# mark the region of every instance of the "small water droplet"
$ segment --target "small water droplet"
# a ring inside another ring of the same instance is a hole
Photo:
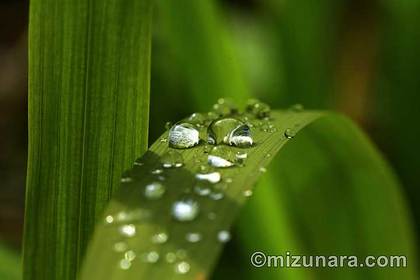
[[[128,260],[124,258],[125,259],[121,259],[119,263],[119,267],[123,270],[128,270],[131,266],[131,261]]]
[[[246,190],[243,192],[243,194],[246,198],[247,197],[251,197],[253,195],[253,191],[250,189]]]
[[[128,246],[127,245],[125,242],[119,242],[115,243],[113,247],[114,251],[118,252],[122,252],[126,251]]]
[[[204,115],[196,112],[196,113],[191,114],[187,119],[188,123],[195,124],[193,125],[199,126],[203,125],[205,123],[206,119]]]
[[[189,272],[190,270],[190,266],[188,262],[182,261],[178,263],[175,266],[175,272],[178,274],[185,274]]]
[[[198,202],[192,199],[187,197],[177,201],[173,204],[172,209],[172,214],[175,219],[182,222],[185,222],[194,220],[197,216],[199,212],[199,206]]]
[[[217,115],[222,116],[226,116],[237,113],[238,112],[238,108],[234,105],[232,101],[228,99],[220,98],[217,103],[213,105],[213,110]]]
[[[143,254],[141,258],[143,262],[150,263],[156,263],[159,259],[159,253],[155,251],[151,251],[144,254]]]
[[[198,144],[199,142],[199,131],[192,124],[188,123],[179,123],[172,126],[172,127],[169,132],[169,145],[174,148],[176,148],[183,149],[192,147]]]
[[[168,252],[165,256],[165,259],[167,263],[174,263],[176,260],[176,254],[172,252]]]
[[[219,168],[223,168],[230,167],[234,165],[233,161],[235,161],[235,156],[231,149],[231,148],[224,146],[215,146],[210,152],[208,156],[208,164],[214,167]]]
[[[185,259],[187,256],[187,254],[186,250],[182,249],[178,249],[176,253],[177,258],[180,259]]]
[[[209,212],[207,216],[209,218],[207,219],[214,220],[215,220],[217,216],[214,212]]]
[[[221,174],[218,172],[211,172],[213,173],[208,173],[204,174],[200,173],[196,174],[196,179],[200,180],[207,181],[210,183],[214,184],[220,182],[221,178]]]
[[[219,191],[215,191],[215,192],[210,193],[209,197],[213,200],[220,200],[224,198],[224,196],[223,192]]]
[[[163,172],[163,170],[161,169],[155,169],[151,171],[152,174],[157,175],[164,173]]]
[[[134,164],[134,165],[139,166],[143,166],[144,164],[144,163],[139,161],[135,161]]]
[[[133,178],[129,177],[123,177],[122,179],[121,177],[121,182],[124,183],[128,183],[133,181]]]
[[[185,237],[188,242],[194,243],[199,242],[202,238],[201,234],[197,232],[189,232],[191,233],[187,233]]]
[[[261,173],[264,173],[268,170],[264,167],[260,167],[259,170]]]
[[[295,137],[296,135],[296,131],[294,129],[288,128],[287,128],[284,133],[284,135],[287,139],[291,139]]]
[[[268,153],[264,156],[267,158],[271,157],[271,155],[272,154]]]
[[[154,234],[151,239],[153,243],[157,244],[161,244],[165,243],[168,239],[168,234],[165,232],[159,232],[155,234]]]
[[[302,112],[304,110],[304,106],[301,104],[296,104],[290,107],[290,111],[297,112]]]
[[[181,167],[183,164],[183,159],[182,155],[178,152],[173,150],[170,150],[163,155],[161,159],[162,165],[165,168]]]
[[[131,261],[135,259],[136,257],[136,255],[134,251],[133,250],[129,250],[125,252],[124,257],[126,260]]]
[[[223,230],[221,231],[219,231],[217,235],[218,241],[222,243],[226,243],[226,242],[230,241],[231,237],[231,235],[229,231]]]
[[[173,123],[172,125],[172,122],[169,122],[169,121],[165,123],[165,129],[168,130],[172,127]]]
[[[194,188],[195,193],[201,196],[206,196],[210,194],[211,190],[208,186],[204,185],[196,185]]]
[[[144,193],[145,197],[151,200],[155,200],[161,198],[165,192],[166,189],[165,188],[160,182],[153,182],[153,183],[146,185],[145,188]]]
[[[247,103],[246,111],[252,114],[257,118],[261,118],[260,119],[269,117],[270,115],[270,106],[256,99],[249,99]]]
[[[105,218],[105,223],[110,224],[114,222],[114,217],[111,215],[107,215]]]
[[[120,227],[120,233],[125,236],[128,237],[133,237],[136,233],[136,227],[132,224],[128,224]]]

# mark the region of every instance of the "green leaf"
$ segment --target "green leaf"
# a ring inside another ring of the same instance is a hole
[[[122,171],[128,167],[135,157],[140,155],[147,149],[150,63],[151,0],[69,0],[65,1],[35,0],[30,4],[29,59],[29,148],[24,241],[24,269],[25,279],[74,279],[96,218],[117,187]]]
[[[21,275],[22,275],[21,266],[21,262],[17,252],[14,251],[4,246],[0,242],[0,279],[9,280],[17,280],[22,278]]]
[[[153,171],[162,167],[161,158],[168,150],[167,133],[163,134],[125,176],[126,180],[107,208],[104,218],[97,226],[82,272],[82,279],[205,279],[212,271],[222,250],[223,245],[217,238],[218,232],[230,229],[239,215],[241,208],[248,199],[244,194],[249,192],[268,166],[268,171],[263,181],[264,186],[260,186],[241,216],[239,251],[265,249],[280,254],[286,249],[299,253],[363,254],[392,253],[405,254],[411,264],[417,263],[412,248],[412,234],[404,203],[399,192],[399,186],[385,162],[357,128],[342,117],[321,112],[274,111],[272,115],[276,132],[265,132],[259,129],[259,120],[251,119],[256,146],[245,149],[230,147],[234,151],[247,151],[248,157],[244,166],[219,170],[222,176],[220,187],[226,186],[223,199],[217,200],[197,195],[192,191],[197,182],[194,174],[200,171],[200,164],[207,164],[207,147],[203,144],[193,148],[179,151],[184,159],[184,167],[174,169],[165,169],[160,175]],[[199,216],[192,222],[178,222],[171,216],[172,203],[184,196],[186,192],[191,193],[200,206]],[[256,279],[286,275],[298,279],[303,279],[310,274],[317,279],[339,272],[275,269],[271,271],[264,269]],[[155,200],[147,199],[144,194],[145,185],[158,180],[167,188],[162,198]],[[154,244],[151,240],[153,235],[160,232],[167,232],[169,239],[163,244]],[[175,263],[168,263],[167,254],[185,249],[185,259],[179,255]],[[202,235],[202,240],[196,243],[186,241],[186,233],[197,232]],[[190,270],[184,275],[175,273],[177,266],[182,261],[188,262]],[[414,267],[410,266],[407,270],[395,269],[403,272],[401,279],[415,279]],[[147,253],[154,252],[160,255],[156,263],[147,263]],[[284,133],[289,128],[299,133],[293,140],[286,138]],[[124,261],[126,252],[132,250],[137,256],[131,262]],[[359,279],[354,276],[366,275],[362,269],[348,275],[346,279]],[[245,270],[251,267],[247,255],[239,265]],[[128,237],[121,233],[124,226],[128,226],[133,234]],[[226,278],[226,270],[216,272],[216,279]],[[381,273],[374,271],[366,274],[377,277]],[[254,274],[250,274],[243,279],[253,278]],[[222,269],[228,264],[222,263]]]

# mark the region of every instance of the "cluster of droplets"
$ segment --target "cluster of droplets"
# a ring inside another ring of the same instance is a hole
[[[222,178],[221,169],[240,167],[244,166],[248,156],[246,148],[255,146],[252,130],[257,128],[261,131],[268,133],[276,133],[277,129],[272,121],[270,109],[268,105],[257,100],[248,100],[245,112],[241,113],[229,100],[219,99],[208,114],[195,113],[175,124],[167,123],[166,127],[169,131],[167,137],[161,137],[160,142],[168,144],[169,148],[160,158],[160,165],[150,172],[154,178],[143,187],[143,197],[150,202],[161,199],[167,192],[165,185],[165,172],[170,172],[184,166],[184,159],[179,150],[193,148],[201,143],[206,160],[201,156],[196,160],[197,168],[194,185],[180,197],[174,200],[170,207],[170,215],[176,222],[189,224],[200,216],[214,221],[218,215],[214,212],[203,213],[199,202],[203,199],[210,199],[215,201],[223,199],[232,179],[228,178]],[[175,251],[166,252],[155,249],[141,253],[137,256],[136,252],[130,248],[124,240],[114,243],[114,251],[123,254],[119,264],[120,268],[124,270],[129,269],[136,258],[145,263],[151,264],[163,261],[174,266],[174,272],[178,274],[186,274],[192,269],[186,258],[187,252],[182,249]],[[136,214],[123,212],[105,217],[105,224],[117,224],[121,237],[127,239],[133,238],[138,232],[135,221],[143,221],[149,218],[151,214],[143,209]],[[230,231],[222,229],[218,231],[216,236],[211,237],[200,231],[189,231],[185,233],[185,240],[190,243],[198,243],[205,238],[214,238],[223,244],[231,239]],[[152,246],[158,246],[166,243],[170,238],[170,233],[159,228],[150,238]],[[294,137],[298,128],[295,126],[284,130],[284,137],[290,139]],[[121,183],[132,183],[133,179],[128,174],[121,179]],[[253,195],[252,189],[247,189],[242,193],[245,198]],[[295,105],[289,110],[293,112],[300,112],[302,109],[300,105]],[[143,166],[142,161],[135,161],[134,166]],[[265,173],[265,167],[260,167],[258,172]]]

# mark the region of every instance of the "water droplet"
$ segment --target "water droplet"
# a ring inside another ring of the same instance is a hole
[[[196,185],[194,188],[195,193],[201,196],[206,196],[210,194],[211,190],[208,186],[204,185]]]
[[[252,139],[249,126],[241,121],[233,118],[224,118],[213,121],[208,128],[208,142],[211,144],[225,144],[232,145],[240,147],[250,147],[253,143],[253,139]]]
[[[214,200],[220,200],[224,198],[224,196],[223,192],[218,191],[210,193],[209,197]]]
[[[179,200],[174,203],[172,207],[172,214],[175,219],[182,222],[190,221],[194,220],[197,216],[199,212],[199,203],[191,198],[184,198],[181,200]]]
[[[220,98],[217,103],[213,105],[213,110],[217,115],[222,116],[227,116],[233,114],[238,113],[238,108],[234,105],[232,101],[228,100],[229,99]]]
[[[154,234],[151,239],[153,243],[157,244],[161,244],[165,243],[168,239],[168,234],[165,232],[159,232],[155,234]]]
[[[253,191],[250,189],[246,190],[243,192],[243,194],[246,198],[247,197],[251,197],[253,195]]]
[[[220,242],[224,243],[228,242],[231,238],[231,235],[229,231],[223,230],[218,232],[217,237],[219,241]]]
[[[163,172],[163,170],[161,169],[155,169],[151,171],[152,174],[157,175],[164,173]]]
[[[284,133],[284,135],[287,139],[291,139],[295,137],[296,135],[296,131],[294,129],[288,128],[287,128]]]
[[[124,270],[128,270],[131,266],[131,261],[130,261],[126,259],[121,259],[119,263],[119,267]]]
[[[181,149],[193,147],[199,143],[199,131],[192,124],[188,123],[180,123],[173,125],[169,132],[169,145],[174,148],[178,148]]]
[[[215,146],[210,152],[208,156],[208,164],[214,167],[219,168],[224,168],[233,166],[234,164],[233,162],[235,159],[234,153],[232,152],[231,148],[224,146]]]
[[[132,224],[128,224],[120,227],[120,233],[125,236],[128,237],[133,237],[136,233],[136,227]]]
[[[170,150],[163,155],[161,160],[162,162],[162,166],[165,168],[181,167],[183,164],[183,159],[182,155],[178,152],[173,150]]]
[[[153,182],[153,183],[146,185],[145,188],[144,193],[145,197],[151,200],[155,200],[161,198],[165,192],[166,189],[165,188],[160,182]]]
[[[250,99],[247,104],[246,111],[252,114],[257,118],[261,118],[260,119],[269,117],[270,113],[270,107],[266,104],[256,99]]]
[[[264,156],[267,158],[271,157],[271,155],[272,154],[268,153]]]
[[[239,159],[243,160],[247,158],[248,154],[245,152],[240,152],[242,151],[236,153],[236,158]]]
[[[201,234],[196,232],[190,232],[192,233],[187,233],[185,238],[186,238],[187,241],[193,243],[199,242],[202,238]]]
[[[123,177],[122,179],[121,177],[121,182],[124,183],[128,183],[133,181],[133,178],[129,177]]]
[[[186,250],[182,249],[178,249],[180,250],[177,250],[176,255],[178,259],[185,259],[187,257],[187,253]]]
[[[204,174],[200,173],[196,174],[196,179],[206,181],[213,184],[218,183],[221,179],[221,174],[218,172],[211,172],[213,173],[208,173]]]
[[[183,261],[178,263],[175,266],[175,272],[179,274],[185,274],[189,272],[190,270],[190,266],[188,262]]]
[[[126,260],[131,261],[135,259],[136,257],[136,255],[134,251],[133,250],[129,250],[125,252],[124,257]]]
[[[176,260],[176,254],[172,252],[168,252],[165,257],[166,262],[170,263],[174,263]]]
[[[297,112],[302,112],[304,110],[304,106],[301,104],[296,104],[290,107],[290,111]]]
[[[264,173],[268,170],[264,167],[260,167],[259,170],[261,173]]]
[[[105,223],[110,224],[114,222],[114,217],[111,215],[109,215],[105,217]]]
[[[159,259],[160,256],[159,256],[158,252],[154,251],[150,251],[142,255],[142,261],[148,263],[156,263]]]
[[[144,163],[139,161],[135,161],[134,164],[134,165],[139,166],[143,166],[144,164]]]
[[[172,122],[169,122],[169,121],[165,123],[165,129],[168,130],[172,127],[173,123],[172,125]]]
[[[118,242],[116,243],[115,243],[113,247],[114,249],[114,251],[118,252],[122,252],[126,251],[128,246],[127,245],[125,242]]]
[[[199,126],[203,125],[205,123],[206,119],[204,115],[200,113],[192,113],[187,119],[188,123],[195,124],[193,125]]]

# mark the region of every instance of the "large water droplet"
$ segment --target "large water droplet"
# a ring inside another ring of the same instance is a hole
[[[287,128],[284,133],[284,134],[287,139],[291,139],[295,137],[296,135],[296,130],[295,130],[291,128]]]
[[[165,187],[159,182],[153,182],[153,183],[146,185],[145,188],[144,193],[145,197],[151,200],[155,200],[161,198],[165,192]]]
[[[208,156],[208,164],[214,167],[221,168],[230,167],[234,165],[233,161],[235,161],[235,155],[232,151],[231,148],[224,146],[215,146],[210,152]]]
[[[120,233],[125,236],[128,237],[133,237],[136,233],[136,227],[132,224],[128,224],[120,227]]]
[[[208,142],[211,144],[223,144],[233,145],[241,147],[250,147],[253,143],[253,139],[252,139],[249,126],[241,121],[234,118],[224,118],[213,121],[208,128]]]
[[[173,150],[169,150],[171,151],[168,151],[163,155],[161,159],[162,165],[165,168],[181,167],[183,164],[183,159],[182,155],[178,152]]]
[[[252,114],[257,118],[261,118],[260,119],[269,117],[270,115],[270,107],[266,104],[256,99],[250,99],[247,104],[246,111]]]
[[[223,230],[218,232],[217,237],[220,242],[224,243],[228,242],[231,238],[231,235],[229,231]]]
[[[211,173],[204,173],[206,174],[200,173],[196,174],[195,178],[196,177],[199,180],[208,181],[208,182],[213,184],[218,183],[221,179],[221,174],[218,172],[213,172]]]
[[[187,233],[185,238],[186,238],[187,241],[193,243],[199,242],[202,238],[201,234],[197,232],[189,232],[191,233]]]
[[[191,221],[195,219],[197,216],[199,212],[199,203],[191,198],[184,198],[182,199],[177,201],[173,204],[172,209],[172,216],[177,220],[183,222]]]
[[[182,261],[178,263],[175,266],[175,272],[179,274],[185,274],[189,272],[190,270],[190,266],[188,262]]]
[[[169,132],[169,145],[174,148],[178,148],[181,149],[193,147],[199,143],[199,131],[192,124],[188,123],[180,123],[173,125]]]

